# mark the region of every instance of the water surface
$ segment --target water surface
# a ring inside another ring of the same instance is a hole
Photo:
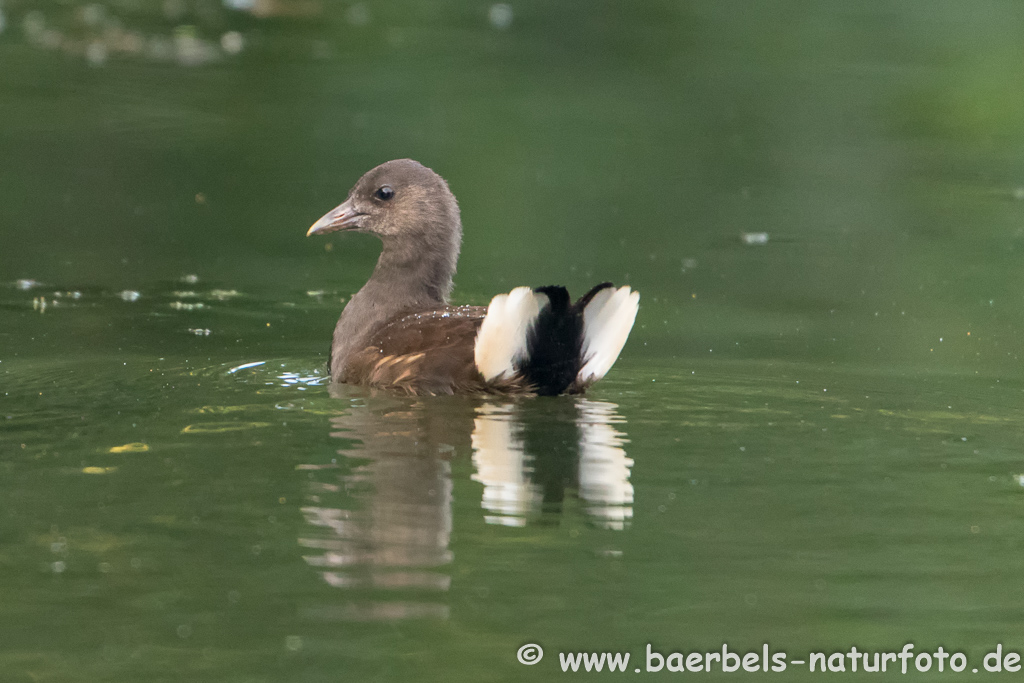
[[[0,472],[0,629],[0,672],[12,681],[511,681],[560,677],[558,652],[623,651],[642,668],[644,651],[760,651],[898,651],[905,644],[966,652],[973,667],[998,643],[1020,652],[1021,568],[1021,344],[1022,148],[1020,10],[1010,3],[769,3],[757,8],[713,2],[607,2],[584,8],[537,3],[98,3],[86,6],[8,0],[0,13]],[[366,235],[307,241],[302,234],[373,164],[408,155],[444,174],[461,202],[466,234],[454,299],[479,305],[519,284],[565,283],[576,294],[605,279],[641,290],[641,315],[618,364],[585,398],[410,398],[328,384],[324,361],[342,303],[367,279],[379,247]],[[528,668],[515,659],[522,644],[542,644],[545,659]],[[786,680],[820,677],[794,666]]]

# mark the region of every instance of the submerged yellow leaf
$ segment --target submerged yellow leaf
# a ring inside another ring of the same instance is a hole
[[[102,467],[91,466],[82,468],[82,472],[88,474],[104,474],[111,473],[117,470],[117,467]]]
[[[254,408],[259,408],[263,406],[245,405],[236,405],[224,406],[208,405],[193,410],[190,412],[205,414],[214,413],[218,414],[242,411],[248,410]]]
[[[146,452],[150,450],[149,446],[147,444],[140,442],[134,442],[119,446],[111,447],[108,451],[112,453]]]
[[[217,433],[248,430],[258,428],[269,427],[271,423],[265,422],[255,422],[235,423],[216,422],[196,425],[189,425],[182,429],[182,433]]]

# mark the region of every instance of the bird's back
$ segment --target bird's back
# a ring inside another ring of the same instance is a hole
[[[487,311],[485,306],[445,306],[426,310],[401,314],[387,322],[372,334],[366,346],[352,355],[348,361],[348,374],[344,381],[370,386],[393,388],[412,394],[445,394],[483,392],[487,390],[483,378],[474,366],[473,351],[476,336]]]

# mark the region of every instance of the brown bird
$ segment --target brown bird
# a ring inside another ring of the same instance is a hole
[[[348,301],[335,328],[329,366],[333,381],[394,389],[413,394],[498,393],[550,395],[581,392],[608,373],[631,331],[638,308],[639,293],[607,283],[599,284],[573,304],[564,286],[522,287],[494,297],[488,306],[449,306],[448,301],[461,243],[462,229],[458,205],[446,182],[437,173],[411,159],[389,161],[363,174],[344,202],[311,225],[307,236],[340,231],[371,232],[383,241],[383,249],[370,280]]]

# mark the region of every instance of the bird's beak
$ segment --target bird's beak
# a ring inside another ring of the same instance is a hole
[[[361,213],[356,210],[351,200],[347,200],[326,214],[313,224],[307,232],[307,236],[319,235],[337,231],[353,229],[362,227],[362,220],[366,214]]]

